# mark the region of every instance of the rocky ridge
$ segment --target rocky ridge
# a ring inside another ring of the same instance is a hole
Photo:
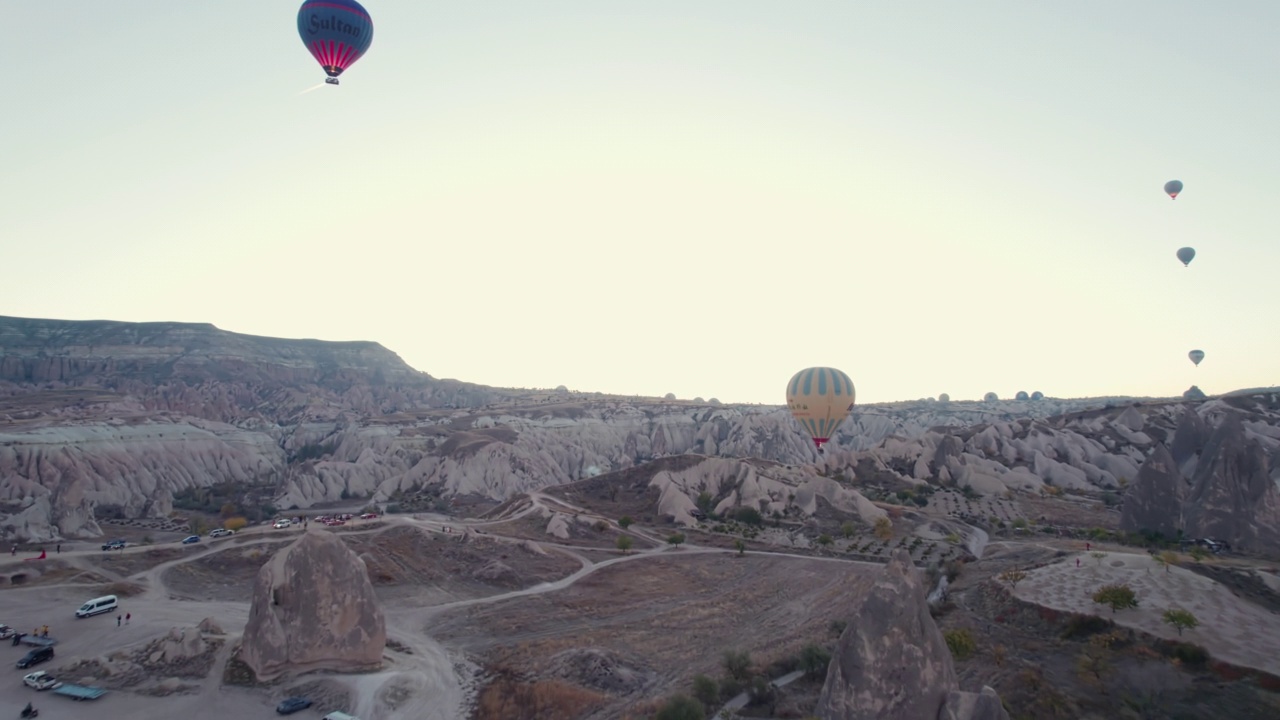
[[[1136,472],[1182,403],[1159,402],[1097,410],[1106,399],[973,402],[920,401],[858,406],[821,458],[782,407],[698,403],[568,392],[502,390],[437,379],[413,370],[388,350],[374,344],[280,340],[227,333],[208,325],[50,321],[0,318],[0,535],[28,541],[101,535],[96,521],[105,506],[127,517],[163,517],[172,511],[174,493],[228,482],[271,487],[275,506],[288,509],[358,497],[381,503],[425,490],[441,500],[464,495],[497,503],[519,494],[684,453],[730,458],[757,457],[793,466],[821,463],[824,473],[852,479],[872,474],[915,483],[955,484],[988,493],[1053,485],[1078,491],[1116,489]],[[1248,432],[1275,422],[1273,415],[1252,420]],[[1229,397],[1203,404],[1239,402]]]

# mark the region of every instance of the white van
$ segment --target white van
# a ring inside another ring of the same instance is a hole
[[[116,595],[109,595],[90,600],[83,604],[75,613],[77,618],[84,618],[103,613],[111,612],[119,609]]]
[[[341,711],[334,711],[324,716],[323,720],[361,720],[358,717]]]

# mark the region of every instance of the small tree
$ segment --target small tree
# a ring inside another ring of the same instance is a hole
[[[886,542],[892,538],[892,522],[886,517],[880,517],[874,522],[873,531],[876,537],[881,540]]]
[[[226,519],[230,518],[236,514],[237,508],[235,504],[230,502],[227,502],[222,505],[220,509],[220,514],[222,518]]]
[[[968,629],[962,628],[945,631],[944,638],[948,647],[955,658],[961,660],[965,659],[972,655],[976,650],[976,642]]]
[[[1012,588],[1016,589],[1016,585],[1027,577],[1027,572],[1016,569],[1007,570],[999,576],[999,579],[1009,584]]]
[[[1172,565],[1176,564],[1178,560],[1178,556],[1175,552],[1166,550],[1159,555],[1158,559],[1164,566],[1167,574],[1169,572]]]
[[[819,545],[828,546],[833,543],[833,539],[831,535],[823,533],[819,536],[816,541]]]
[[[666,538],[666,542],[671,545],[678,546],[685,542],[685,536],[681,533],[674,533]]]
[[[619,535],[616,541],[616,547],[626,555],[633,546],[633,541],[631,537],[627,535]]]
[[[729,650],[724,652],[722,659],[722,665],[727,675],[740,683],[744,683],[750,676],[751,672],[751,659],[749,653],[745,651],[735,651]]]
[[[1202,547],[1197,545],[1192,547],[1189,552],[1190,555],[1196,563],[1200,563],[1208,557],[1209,553]]]
[[[763,525],[763,518],[757,509],[749,507],[741,507],[735,511],[734,516],[738,521],[748,525],[758,526]]]
[[[1190,612],[1186,610],[1175,608],[1171,608],[1163,613],[1163,618],[1164,622],[1173,626],[1177,629],[1179,636],[1181,636],[1184,629],[1194,629],[1199,623],[1195,616]]]
[[[800,655],[800,668],[808,677],[815,679],[825,675],[831,659],[831,653],[823,647],[811,643],[802,648]]]
[[[628,529],[633,523],[633,519],[627,515],[623,515],[618,521],[618,525],[624,530]]]
[[[233,517],[224,521],[223,526],[224,528],[233,532],[239,531],[248,525],[247,519],[243,517]]]
[[[1106,554],[1102,552],[1095,551],[1090,553],[1090,556],[1094,558],[1098,567],[1100,567],[1102,560],[1106,558]]]
[[[1119,584],[1103,586],[1092,595],[1093,602],[1111,607],[1113,614],[1118,610],[1137,607],[1138,603],[1134,591],[1128,585]]]
[[[852,537],[856,532],[856,527],[853,522],[846,521],[841,526],[841,533],[846,539]]]
[[[662,706],[654,717],[654,720],[705,720],[705,712],[702,705],[696,700],[686,695],[681,694],[670,697]]]
[[[697,508],[707,515],[710,515],[713,505],[714,499],[708,491],[702,491],[699,495],[696,501]]]
[[[745,552],[746,545],[744,541],[740,538],[734,540],[734,547],[738,552],[738,556],[743,556]]]
[[[833,637],[838,638],[842,635],[847,627],[847,621],[843,620],[833,620],[829,626],[829,631]]]
[[[719,702],[719,688],[715,680],[703,674],[697,674],[693,680],[693,694],[696,699],[703,704],[704,708],[710,708]]]

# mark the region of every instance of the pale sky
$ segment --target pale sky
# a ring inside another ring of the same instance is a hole
[[[1275,211],[1280,180],[1280,2],[1135,0],[927,2],[481,1],[367,0],[376,29],[370,51],[333,86],[300,95],[325,77],[296,34],[297,0],[5,2],[7,64],[0,117],[0,314],[71,319],[210,322],[225,330],[270,336],[376,340],[431,375],[505,387],[547,387],[783,404],[785,381],[807,365],[835,365],[853,377],[860,402],[1041,390],[1050,396],[1176,395],[1195,382],[1208,393],[1280,383],[1280,222]],[[1188,269],[1173,254],[1185,244],[1199,253]],[[1186,184],[1175,202],[1161,188],[1174,177]],[[1193,347],[1208,354],[1198,369],[1186,357]]]

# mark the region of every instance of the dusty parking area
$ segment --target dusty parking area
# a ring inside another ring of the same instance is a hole
[[[94,596],[99,588],[89,587],[41,587],[9,589],[0,594],[0,622],[20,628],[49,624],[51,637],[58,639],[53,660],[34,667],[54,674],[76,661],[101,656],[122,648],[140,647],[171,628],[194,625],[205,617],[213,617],[226,628],[240,628],[247,619],[248,604],[178,602],[137,598],[121,598],[120,612],[133,614],[130,625],[117,627],[114,613],[77,620],[73,612],[86,600]],[[94,720],[136,718],[181,718],[185,720],[224,720],[228,717],[267,717],[271,711],[272,701],[264,692],[236,689],[214,690],[215,697],[196,695],[158,697],[143,697],[124,692],[111,692],[94,702],[78,702],[46,692],[37,692],[22,685],[23,672],[13,665],[30,647],[13,647],[10,641],[0,642],[0,717],[16,717],[27,702],[33,702],[44,718],[68,720]],[[76,678],[69,676],[65,679],[74,683]]]

